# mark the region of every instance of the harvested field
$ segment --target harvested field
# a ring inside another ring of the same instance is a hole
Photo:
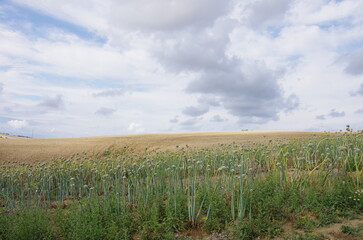
[[[175,150],[177,145],[181,147],[187,145],[193,148],[212,147],[218,144],[229,144],[234,142],[238,144],[261,143],[265,143],[271,140],[276,141],[285,141],[289,139],[300,138],[307,138],[323,134],[322,132],[286,131],[235,131],[231,132],[214,132],[192,133],[149,134],[126,135],[93,137],[71,138],[47,139],[41,139],[21,138],[9,136],[0,138],[0,161],[15,161],[31,163],[37,161],[46,161],[62,157],[68,157],[73,154],[81,152],[86,152],[90,155],[110,149],[116,150],[128,146],[130,150],[143,152],[146,148],[149,151],[156,151]]]

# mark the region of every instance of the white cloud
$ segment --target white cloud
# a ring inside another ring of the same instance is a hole
[[[145,82],[145,76],[151,76],[158,72],[158,66],[144,49],[124,49],[122,52],[117,46],[113,47],[106,45],[96,44],[92,42],[84,40],[75,35],[50,29],[47,36],[51,36],[56,32],[56,37],[44,38],[30,38],[19,31],[10,29],[6,26],[0,24],[0,54],[10,60],[6,64],[28,74],[51,74],[64,77],[73,78],[80,78],[87,81],[107,79],[111,79],[115,80],[123,79],[123,82],[131,83],[131,78],[133,84]],[[143,66],[143,71],[140,72],[140,66]]]
[[[142,126],[141,124],[137,123],[131,123],[128,128],[128,131],[135,133],[140,133],[145,132],[145,130]]]
[[[15,129],[20,129],[26,127],[28,124],[26,120],[11,120],[6,123],[12,128]]]
[[[346,18],[353,18],[353,22],[362,20],[363,5],[362,1],[356,0],[333,1],[317,0],[295,0],[289,13],[289,20],[295,24],[324,24],[329,22],[343,20]]]
[[[125,94],[126,90],[122,89],[108,89],[106,90],[101,91],[91,94],[95,97],[112,97],[121,96]]]

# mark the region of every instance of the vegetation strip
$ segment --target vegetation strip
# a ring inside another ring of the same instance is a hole
[[[156,155],[133,155],[122,151],[115,153],[105,152],[102,157],[92,158],[87,157],[86,153],[77,155],[72,158],[34,164],[17,163],[15,164],[3,163],[0,170],[0,205],[0,239],[188,239],[197,237],[187,235],[192,230],[199,230],[210,239],[245,239],[284,237],[283,225],[290,221],[296,234],[286,239],[309,239],[316,226],[325,226],[339,221],[343,218],[355,218],[362,214],[363,204],[363,188],[362,184],[363,164],[363,134],[359,132],[350,132],[342,134],[321,136],[316,138],[293,140],[287,143],[278,143],[258,144],[247,146],[233,144],[193,151],[182,149],[176,152],[163,152]],[[351,235],[360,237],[358,227],[344,227],[342,231]],[[322,235],[316,235],[314,239],[325,239]]]

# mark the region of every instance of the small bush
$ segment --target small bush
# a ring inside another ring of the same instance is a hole
[[[235,231],[235,235],[236,239],[247,240],[252,240],[258,237],[265,237],[272,238],[281,234],[282,232],[281,226],[282,226],[281,222],[271,220],[263,217],[259,217],[254,219],[248,220],[247,219],[240,222],[238,224]]]
[[[52,239],[51,227],[48,213],[44,210],[36,209],[25,209],[20,212],[14,213],[9,216],[10,224],[6,227],[9,227],[9,230],[4,237],[4,239],[25,240],[41,240]]]

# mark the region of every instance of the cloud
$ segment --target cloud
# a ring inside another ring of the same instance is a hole
[[[211,119],[210,121],[213,122],[224,122],[229,120],[224,118],[223,118],[219,115],[214,115]]]
[[[11,120],[6,123],[12,128],[15,129],[20,129],[26,127],[28,124],[26,120]]]
[[[139,30],[144,31],[169,31],[182,29],[188,27],[203,27],[208,25],[220,16],[225,14],[231,7],[232,0],[200,0],[196,1],[192,0],[177,0],[173,1],[167,0],[126,0],[122,1],[112,0],[106,0],[101,2],[93,1],[86,4],[69,0],[62,1],[52,0],[40,3],[35,0],[26,1],[22,0],[16,0],[17,2],[40,10],[63,20],[73,23],[75,22],[87,28],[100,32],[111,29],[137,31]],[[137,14],[134,13],[137,8]]]
[[[190,118],[180,122],[179,125],[180,129],[182,129],[184,131],[200,131],[202,126],[203,118],[199,117],[194,117],[196,118]]]
[[[325,118],[326,120],[325,115],[318,115],[317,114],[316,119],[321,120],[325,120]]]
[[[225,56],[225,52],[229,41],[229,34],[237,24],[237,21],[227,18],[220,18],[212,26],[197,32],[189,31],[182,32],[176,37],[170,36],[174,38],[170,39],[166,38],[165,40],[161,39],[161,43],[158,49],[154,51],[155,55],[164,66],[169,70],[177,72],[186,71],[212,70],[224,64],[225,61],[228,61]]]
[[[120,96],[124,95],[126,91],[123,89],[113,88],[115,89],[109,89],[97,92],[92,94],[95,97],[113,97]]]
[[[95,113],[95,114],[99,115],[108,116],[114,113],[117,110],[110,108],[102,107],[98,109]]]
[[[58,95],[54,97],[46,97],[42,102],[37,105],[43,107],[45,107],[46,108],[59,110],[64,108],[64,104],[63,97],[62,95]]]
[[[177,115],[175,116],[171,119],[168,121],[171,123],[178,123],[179,121],[179,116]]]
[[[288,96],[284,102],[284,106],[285,106],[284,110],[285,112],[289,112],[294,110],[298,108],[300,104],[299,99],[296,94],[291,94],[289,97]]]
[[[343,117],[345,116],[345,112],[344,111],[340,112],[336,111],[335,109],[331,109],[329,113],[325,115],[318,115],[317,114],[316,119],[320,120],[324,120],[327,118],[325,117],[338,118]]]
[[[341,23],[346,24],[349,20],[354,23],[360,22],[362,19],[361,13],[363,8],[363,4],[359,1],[355,0],[346,0],[342,1],[340,0],[332,1],[318,0],[320,1],[312,0],[298,1],[291,1],[293,3],[289,12],[289,20],[294,24],[305,24],[310,25],[317,24],[323,24],[327,25],[330,24],[335,26],[341,24]]]
[[[4,84],[0,82],[0,95],[2,93],[4,88]]]
[[[220,103],[216,97],[210,96],[203,96],[198,99],[198,102],[202,104],[206,104],[210,106],[216,107],[220,106]]]
[[[161,30],[166,31],[180,29],[191,26],[196,27],[203,27],[208,25],[220,16],[225,14],[229,10],[231,1],[229,0],[224,1],[218,0],[200,0],[196,1],[192,0],[179,0],[175,1],[165,0],[156,0],[151,2],[148,0],[133,0],[131,1],[108,1],[111,5],[111,9],[109,21],[117,26],[122,28],[148,30]],[[138,10],[138,14],[133,13],[136,8]]]
[[[145,132],[145,128],[143,128],[141,124],[138,123],[134,123],[134,122],[130,124],[127,130],[131,132],[138,133],[140,133]]]
[[[363,114],[363,108],[362,109],[358,109],[358,110],[354,112],[357,114]]]
[[[291,4],[291,0],[258,0],[249,5],[248,5],[250,13],[248,20],[249,24],[252,29],[258,29],[264,26],[274,24],[275,26],[281,23],[287,10],[289,9],[289,5]]]
[[[330,113],[328,115],[331,117],[336,118],[345,116],[345,112],[344,111],[340,112],[336,111],[335,109],[331,109]]]
[[[361,48],[356,51],[348,56],[348,65],[345,69],[345,72],[354,75],[358,75],[363,74],[363,48]]]
[[[17,72],[23,73],[27,72],[46,81],[56,78],[59,85],[67,83],[71,78],[75,84],[83,83],[83,86],[95,80],[99,80],[99,86],[103,88],[110,86],[114,86],[117,84],[104,84],[113,81],[118,84],[128,85],[128,79],[132,79],[132,84],[138,84],[145,81],[147,73],[151,75],[157,66],[154,60],[149,55],[145,49],[140,48],[132,48],[124,46],[103,44],[94,42],[90,39],[83,39],[79,36],[56,28],[46,28],[43,36],[32,36],[15,29],[0,24],[0,66],[3,62],[13,70],[18,69],[25,69]],[[139,39],[127,39],[131,42],[140,40]],[[140,72],[140,66],[144,68]]]
[[[193,118],[180,122],[180,125],[186,127],[192,127],[197,124],[200,119],[196,118]]]
[[[194,117],[199,116],[205,113],[210,109],[206,106],[213,107],[220,106],[224,108],[231,114],[236,116],[243,122],[264,123],[271,120],[277,120],[279,112],[283,111],[288,112],[297,108],[299,104],[298,96],[291,94],[285,98],[284,93],[277,81],[282,77],[281,71],[271,69],[262,61],[244,61],[228,53],[229,44],[231,43],[229,35],[235,29],[237,22],[229,18],[220,18],[211,26],[196,34],[193,32],[186,32],[182,37],[165,42],[160,51],[156,52],[156,56],[167,69],[174,72],[188,72],[194,74],[195,77],[190,81],[186,88],[186,93],[191,94],[197,94],[201,95],[198,101],[201,104],[197,106],[184,108],[183,114]]]
[[[213,130],[217,124],[213,120],[222,120],[227,113],[230,122],[221,124],[225,130],[238,129],[242,126],[255,129],[306,129],[318,123],[321,129],[333,129],[335,124],[344,124],[346,118],[332,117],[343,113],[339,110],[349,106],[351,112],[362,107],[358,100],[347,95],[353,88],[358,95],[357,80],[362,74],[363,2],[358,0],[335,1],[329,0],[249,0],[245,1],[223,0],[152,0],[119,1],[113,0],[83,2],[70,0],[58,1],[15,0],[4,3],[16,9],[12,12],[3,11],[0,27],[0,78],[7,88],[1,95],[0,114],[10,118],[5,121],[4,127],[11,128],[5,122],[12,119],[36,119],[41,122],[38,128],[44,128],[44,137],[54,125],[63,130],[54,132],[51,136],[63,136],[91,134],[95,135],[110,134],[117,128],[126,133],[130,123],[148,118],[139,128],[154,132],[161,131],[161,126],[173,125],[173,129]],[[104,117],[102,126],[92,128],[98,124],[94,114],[102,106],[112,107],[118,105],[118,110],[123,112],[123,121],[112,117]],[[118,104],[118,96],[126,95],[128,89],[122,86],[137,86],[138,90],[128,96],[126,104]],[[350,124],[363,126],[358,115],[352,114]],[[62,109],[67,99],[67,109],[43,114],[50,109]],[[39,100],[39,96],[48,96],[55,101]],[[58,105],[56,97],[58,93],[62,94],[62,103]],[[44,108],[31,109],[41,101]],[[315,118],[321,116],[328,120],[323,123]],[[338,109],[331,116],[331,107]],[[339,61],[345,53],[344,61]],[[221,118],[213,117],[218,113]],[[13,110],[8,113],[5,108]]]
[[[277,120],[279,111],[283,110],[290,111],[297,107],[297,96],[291,96],[285,101],[282,90],[278,84],[277,79],[280,77],[278,73],[269,69],[262,63],[257,62],[249,65],[244,65],[239,62],[233,61],[221,68],[202,73],[198,79],[191,81],[187,87],[186,91],[190,93],[197,93],[220,98],[221,105],[233,115],[237,116],[243,122],[248,122],[263,123],[272,120]],[[244,69],[239,68],[242,65]]]
[[[363,84],[361,84],[358,90],[352,93],[351,95],[353,96],[357,96],[358,95],[363,96]]]
[[[209,109],[208,105],[200,105],[196,106],[190,106],[183,109],[182,113],[189,116],[196,117],[204,114],[208,112],[209,110]]]

